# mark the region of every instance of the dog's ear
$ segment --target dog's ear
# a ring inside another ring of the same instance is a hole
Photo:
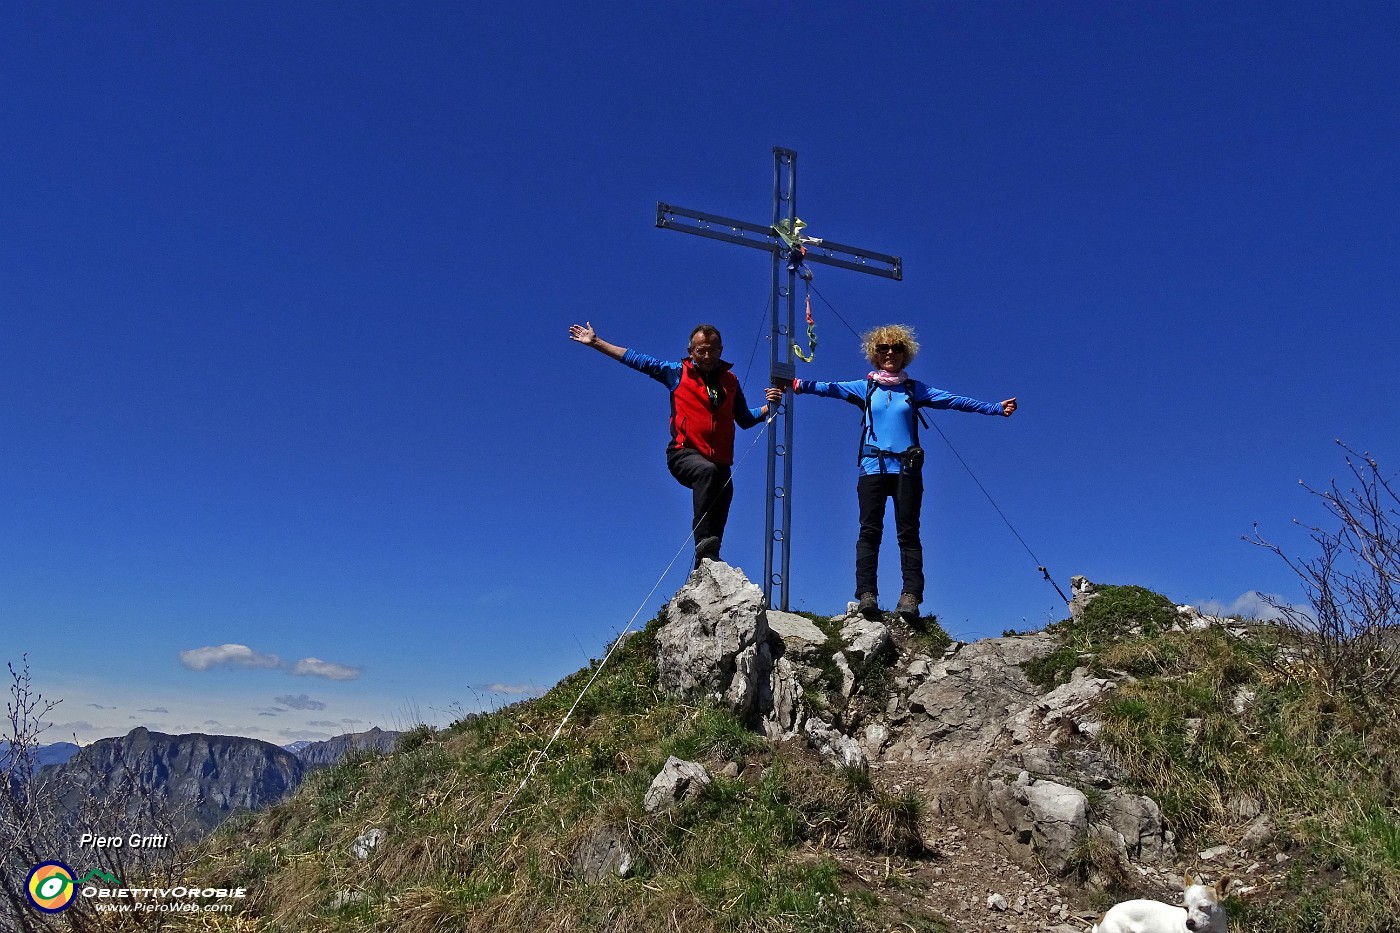
[[[1215,883],[1214,888],[1219,898],[1223,898],[1228,890],[1230,884],[1233,879],[1228,875],[1222,875],[1219,880]]]
[[[1196,882],[1192,874],[1187,872],[1184,876],[1183,885],[1183,889],[1192,887]]]

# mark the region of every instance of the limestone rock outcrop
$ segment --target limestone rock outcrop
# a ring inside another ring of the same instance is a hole
[[[670,756],[661,771],[653,780],[644,798],[644,809],[649,813],[672,808],[683,801],[697,797],[712,780],[709,774],[701,764]]]
[[[666,609],[666,622],[657,633],[658,662],[660,687],[687,701],[710,699],[727,706],[743,719],[757,719],[760,684],[767,680],[772,669],[767,616],[762,591],[735,568],[718,561],[703,561],[671,600]]]
[[[657,640],[662,686],[688,700],[712,699],[742,715],[758,733],[778,742],[800,738],[834,766],[937,776],[938,796],[927,801],[933,813],[959,811],[1004,833],[1012,857],[1056,874],[1072,869],[1078,848],[1094,840],[1126,863],[1164,867],[1177,857],[1174,840],[1155,801],[1120,788],[1122,776],[1097,744],[1096,701],[1118,682],[1077,669],[1068,682],[1048,691],[1034,685],[1023,666],[1056,650],[1058,639],[1051,633],[1011,635],[922,652],[906,632],[902,652],[888,624],[863,619],[854,610],[825,621],[765,608],[761,592],[736,567],[705,561],[671,600]],[[672,805],[710,780],[698,764],[668,763],[667,771],[676,773],[647,794],[647,808]],[[1069,610],[1076,619],[1098,591],[1085,577],[1075,577]],[[1181,610],[1183,629],[1219,621]],[[1269,838],[1268,821],[1263,819],[1251,842]]]

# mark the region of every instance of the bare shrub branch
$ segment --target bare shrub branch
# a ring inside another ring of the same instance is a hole
[[[1260,597],[1282,615],[1281,625],[1297,638],[1332,690],[1363,699],[1386,699],[1400,692],[1400,495],[1370,454],[1360,454],[1340,441],[1352,479],[1345,488],[1335,479],[1321,491],[1301,483],[1337,522],[1336,530],[1303,525],[1318,548],[1318,555],[1305,559],[1291,557],[1256,532],[1245,539],[1278,555],[1300,580],[1311,611],[1283,603],[1262,593]]]
[[[35,779],[39,738],[48,727],[47,717],[61,701],[46,699],[33,688],[26,654],[17,670],[10,661],[6,664],[10,677],[10,696],[6,704],[6,732],[0,739],[7,744],[0,760],[0,931],[7,933],[33,933],[46,928],[29,905],[24,888],[24,880],[33,864],[31,857],[44,842],[46,823]]]
[[[46,699],[33,688],[26,656],[18,668],[9,663],[10,698],[7,702],[4,741],[7,747],[0,755],[0,933],[45,933],[62,930],[77,933],[131,929],[158,930],[166,924],[166,914],[99,914],[87,898],[76,898],[70,907],[57,915],[37,911],[28,901],[25,882],[33,866],[52,860],[61,860],[79,872],[102,871],[129,887],[147,885],[168,888],[187,877],[193,854],[180,832],[190,821],[181,804],[167,800],[142,780],[137,764],[125,756],[97,783],[67,768],[37,768],[40,737],[49,728],[46,718],[62,701]],[[170,840],[165,848],[124,846],[81,848],[78,843],[84,832],[100,837],[161,836]]]

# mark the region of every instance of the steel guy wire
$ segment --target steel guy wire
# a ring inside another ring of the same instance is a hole
[[[773,300],[771,296],[767,299],[764,309],[763,315],[760,319],[759,323],[759,327],[754,340],[750,356],[745,368],[742,382],[747,383],[754,359],[763,334],[763,325],[766,319],[770,317],[772,312]]]
[[[1001,509],[980,480],[936,422],[929,420],[932,425],[1004,522],[1035,562],[1044,579],[1052,585],[1063,601],[1070,601],[1049,573],[1047,567],[1043,565]],[[841,315],[837,309],[809,282],[809,287],[859,341],[860,335]]]
[[[694,537],[693,531],[682,542],[668,564],[615,639],[541,751],[536,755],[525,776],[490,825],[490,831],[494,831],[523,791],[557,739],[588,691],[601,674],[611,657],[631,630],[638,617]],[[776,407],[764,420],[763,427],[732,469],[726,485],[732,485],[733,475],[742,465],[757,444],[765,435],[778,413]],[[708,516],[708,509],[701,517]]]

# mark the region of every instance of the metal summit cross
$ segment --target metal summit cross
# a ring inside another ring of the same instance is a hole
[[[773,217],[771,225],[761,225],[657,202],[656,226],[768,251],[772,254],[772,288],[770,346],[770,377],[777,383],[787,385],[788,400],[777,415],[783,421],[783,441],[779,443],[776,430],[768,433],[768,451],[764,578],[763,591],[769,608],[789,609],[791,497],[793,450],[793,412],[790,383],[795,373],[793,336],[796,332],[796,281],[802,261],[835,266],[902,281],[901,258],[799,234],[803,225],[797,218],[796,183],[796,152],[774,146]],[[777,477],[779,458],[782,462],[781,485]],[[785,298],[785,314],[779,312]],[[794,248],[799,252],[792,262]]]

